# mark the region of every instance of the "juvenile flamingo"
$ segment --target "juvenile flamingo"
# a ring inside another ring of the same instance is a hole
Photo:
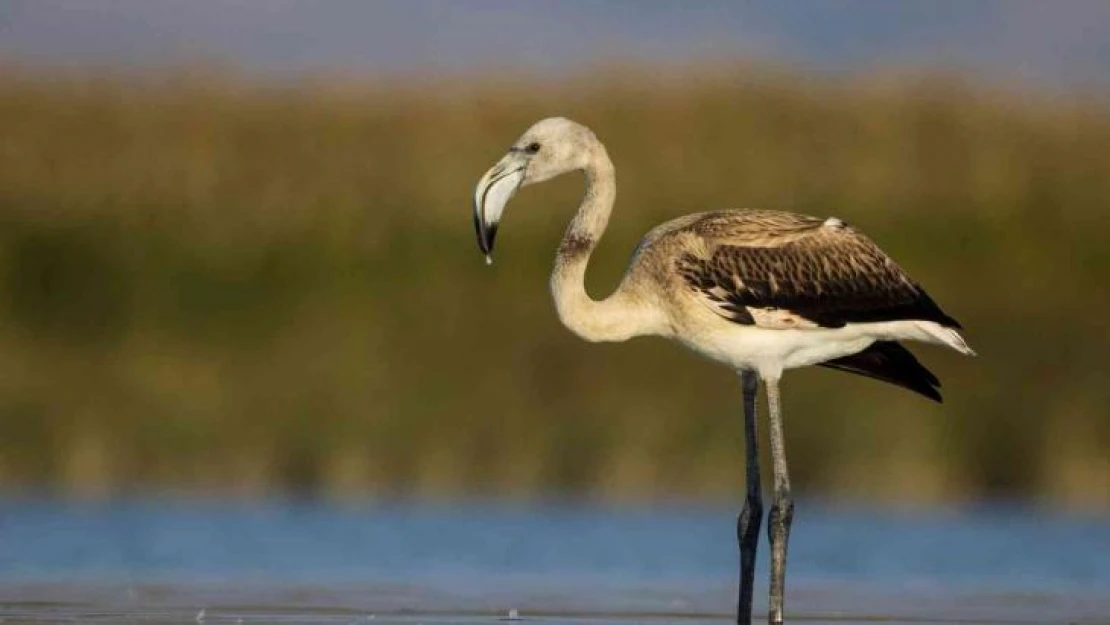
[[[975,355],[957,331],[961,325],[941,310],[923,289],[869,239],[843,221],[768,210],[725,210],[693,214],[666,222],[650,231],[639,244],[616,291],[600,302],[589,297],[583,284],[587,263],[607,225],[616,195],[615,169],[603,145],[587,127],[564,118],[548,118],[533,124],[480,180],[475,191],[473,210],[478,244],[489,263],[503,209],[519,188],[577,170],[585,172],[586,193],[558,248],[550,284],[560,322],[587,341],[623,341],[636,336],[654,335],[672,338],[699,353],[732,368],[741,376],[744,401],[747,494],[736,526],[741,559],[737,623],[750,623],[755,559],[762,514],[755,404],[759,380],[764,384],[768,403],[774,491],[768,522],[771,559],[769,622],[782,624],[787,547],[794,510],[785,451],[778,381],[785,369],[819,365],[882,380],[940,401],[939,380],[898,342],[912,340],[946,346],[966,355]]]

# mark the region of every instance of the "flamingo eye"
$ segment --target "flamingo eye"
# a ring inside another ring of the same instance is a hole
[[[541,147],[538,142],[534,142],[525,147],[525,152],[529,154],[535,154],[539,151]]]

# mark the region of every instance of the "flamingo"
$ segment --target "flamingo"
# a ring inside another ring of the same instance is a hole
[[[737,623],[751,623],[754,566],[763,511],[756,418],[756,398],[760,381],[766,392],[773,473],[773,495],[767,523],[771,557],[768,619],[773,624],[783,623],[786,560],[794,509],[784,443],[779,381],[785,369],[817,365],[878,379],[940,402],[940,381],[899,342],[909,340],[946,346],[968,356],[975,354],[959,334],[960,324],[940,309],[931,297],[871,240],[843,220],[767,210],[720,210],[686,215],[654,227],[639,243],[615,292],[599,302],[588,295],[583,281],[589,259],[605,230],[616,198],[615,170],[604,146],[587,126],[556,116],[534,123],[510,148],[507,154],[482,176],[474,192],[473,215],[478,245],[489,263],[504,208],[519,188],[575,171],[585,172],[585,194],[557,249],[550,286],[559,320],[585,341],[620,341],[647,335],[667,337],[739,373],[743,392],[746,457],[746,496],[736,524],[741,563]]]

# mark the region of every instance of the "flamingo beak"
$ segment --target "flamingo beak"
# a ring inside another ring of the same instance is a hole
[[[483,175],[476,187],[473,202],[473,214],[478,246],[485,255],[487,264],[493,263],[491,256],[499,223],[505,207],[520,186],[524,178],[526,161],[520,153],[514,151],[508,154]]]

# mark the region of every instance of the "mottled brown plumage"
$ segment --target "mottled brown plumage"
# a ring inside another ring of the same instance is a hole
[[[565,237],[558,247],[557,254],[560,259],[567,259],[577,257],[590,252],[595,245],[595,241],[587,235],[575,232]]]
[[[783,212],[752,210],[707,212],[672,233],[688,232],[697,235],[703,242],[702,248],[684,253],[676,259],[676,269],[690,287],[701,293],[719,314],[737,323],[770,328],[819,326],[834,329],[852,323],[903,320],[935,321],[945,327],[960,328],[959,323],[940,309],[924,290],[867,237],[837,219],[823,219]]]

